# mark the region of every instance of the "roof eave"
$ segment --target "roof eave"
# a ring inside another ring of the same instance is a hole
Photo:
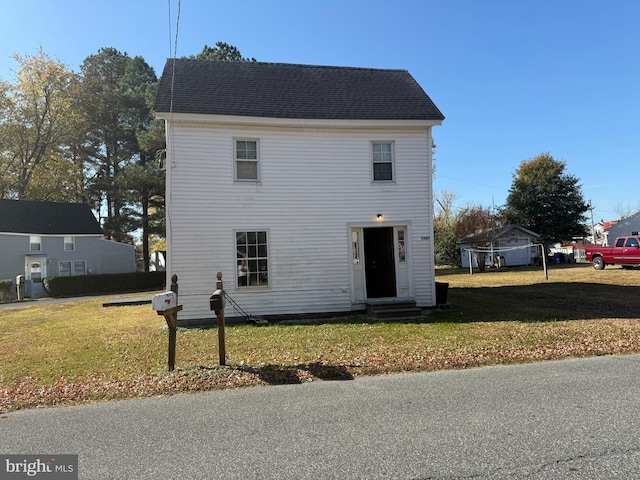
[[[422,128],[442,125],[443,120],[439,119],[320,119],[298,118],[286,118],[206,114],[198,114],[170,112],[156,112],[156,117],[174,123],[202,123],[211,124],[265,126],[294,127],[313,127],[368,128],[393,127],[402,128]]]

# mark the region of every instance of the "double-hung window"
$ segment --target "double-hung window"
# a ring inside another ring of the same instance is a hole
[[[372,146],[373,148],[373,181],[393,181],[393,144],[390,142],[373,142]]]
[[[75,237],[71,236],[65,236],[64,239],[64,251],[74,251],[75,249]]]
[[[41,237],[39,236],[32,236],[34,235],[30,236],[30,251],[34,252],[38,251],[42,251],[41,241]]]
[[[236,231],[236,238],[237,282],[238,287],[261,286],[269,286],[269,272],[267,242],[267,231]]]
[[[235,177],[237,181],[250,181],[255,182],[259,181],[259,155],[258,148],[259,144],[257,140],[236,139],[235,142],[234,154],[235,158]]]

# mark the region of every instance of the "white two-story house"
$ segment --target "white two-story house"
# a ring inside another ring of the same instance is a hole
[[[215,288],[216,274],[221,271],[226,292],[248,314],[265,317],[307,314],[335,314],[365,310],[368,303],[407,301],[422,309],[435,306],[432,183],[432,127],[442,123],[444,116],[408,71],[250,62],[223,62],[188,59],[167,60],[154,107],[158,117],[166,121],[167,149],[167,278],[177,274],[182,320],[212,318],[208,300]]]

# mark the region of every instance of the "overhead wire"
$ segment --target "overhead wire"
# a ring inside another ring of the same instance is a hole
[[[166,132],[167,152],[166,156],[170,159],[169,169],[175,166],[173,131],[172,123],[174,98],[175,74],[175,69],[177,53],[177,49],[179,34],[179,26],[181,10],[181,0],[177,0],[177,13],[176,20],[175,39],[173,43],[173,53],[171,42],[172,38],[171,33],[171,0],[168,0],[169,36],[169,57],[172,58],[172,67],[170,93],[169,121],[165,123]],[[171,210],[168,206],[170,202],[170,185],[168,185],[165,197],[165,201],[167,205],[165,208],[166,215],[167,243],[167,255],[169,256],[168,271],[171,267],[171,263],[170,258],[171,257],[170,246],[172,235],[172,225]],[[167,170],[166,176],[170,176]]]

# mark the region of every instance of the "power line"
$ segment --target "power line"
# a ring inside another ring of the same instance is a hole
[[[506,188],[483,184],[481,183],[464,180],[446,176],[444,175],[438,174],[437,177],[457,181],[459,182],[471,184],[488,188],[496,189],[504,191],[509,191]]]

